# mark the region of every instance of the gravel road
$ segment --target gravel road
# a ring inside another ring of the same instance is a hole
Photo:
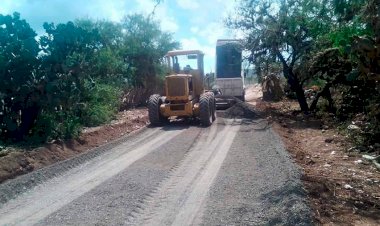
[[[300,174],[288,155],[280,139],[267,125],[266,121],[245,113],[246,109],[236,107],[234,111],[220,112],[216,122],[211,127],[205,128],[180,122],[162,127],[145,129],[134,135],[127,137],[103,151],[95,150],[98,154],[77,157],[82,159],[79,165],[77,158],[49,167],[50,176],[42,176],[48,170],[38,171],[0,185],[0,190],[4,197],[0,201],[0,225],[308,225],[312,224],[309,210],[300,180]],[[36,178],[45,178],[36,182]]]

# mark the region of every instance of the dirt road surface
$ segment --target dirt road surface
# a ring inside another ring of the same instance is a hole
[[[265,121],[245,113],[246,109],[235,105],[235,109],[225,112],[218,112],[218,117],[211,127],[206,128],[184,122],[179,122],[161,127],[143,129],[132,135],[123,138],[114,144],[94,151],[96,154],[89,153],[20,177],[0,185],[0,225],[268,225],[308,225],[312,224],[305,193],[300,182],[300,173],[288,155],[278,135],[274,133]]]

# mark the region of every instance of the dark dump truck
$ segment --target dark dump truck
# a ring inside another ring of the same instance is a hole
[[[214,89],[220,90],[220,94],[217,97],[217,106],[229,106],[231,102],[235,97],[241,99],[243,102],[245,99],[245,90],[244,77],[242,71],[242,47],[241,40],[235,39],[218,39],[216,46],[216,70],[215,77],[216,77]]]

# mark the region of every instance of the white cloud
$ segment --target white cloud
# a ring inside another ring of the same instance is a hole
[[[205,53],[204,62],[204,69],[206,73],[214,71],[215,59],[215,46],[208,45],[204,45],[200,44],[197,38],[191,37],[193,38],[189,38],[181,39],[180,41],[182,45],[182,49],[187,50],[200,50]]]
[[[191,50],[200,49],[200,44],[196,38],[189,38],[191,39],[184,38],[186,39],[181,39],[182,47],[183,49],[187,49]]]
[[[190,31],[193,33],[197,34],[199,30],[199,27],[195,26],[194,26],[190,28]]]
[[[0,14],[12,14],[15,10],[21,14],[21,18],[25,19],[39,34],[44,32],[42,26],[44,22],[65,23],[80,18],[102,19],[106,19],[114,21],[119,21],[126,13],[126,9],[128,9],[124,0],[116,0],[110,1],[98,0],[94,0],[90,2],[87,0],[77,0],[73,1],[61,0],[48,1],[44,0],[1,0],[0,9]]]
[[[132,11],[137,11],[141,13],[148,14],[149,14],[153,11],[155,4],[152,0],[135,0],[135,10]]]
[[[163,7],[157,7],[156,10],[155,15],[157,19],[159,19],[161,24],[161,28],[165,31],[174,32],[178,31],[179,27],[179,26],[176,19],[168,13],[167,8]]]
[[[215,51],[217,39],[226,38],[238,38],[235,31],[231,31],[225,26],[224,21],[233,11],[237,1],[216,0],[210,1],[200,1],[199,4],[196,15],[189,18],[188,23],[190,24],[189,28],[190,34],[184,38],[180,39],[183,49],[201,49],[205,54],[204,63],[206,72],[215,71]]]
[[[177,2],[178,6],[184,9],[190,10],[194,10],[199,8],[200,5],[199,5],[198,1],[194,0],[177,0]]]
[[[88,13],[92,16],[97,14],[97,19],[108,19],[112,21],[120,21],[126,13],[126,5],[124,1],[119,0],[113,1],[109,1],[97,0],[91,4],[87,8]]]
[[[222,4],[223,8],[224,9],[222,13],[223,17],[225,17],[229,15],[229,14],[233,12],[233,11],[237,5],[237,1],[228,1],[222,0],[218,0],[216,1],[220,3],[218,4]]]
[[[201,45],[197,38],[193,37],[191,38],[185,38],[180,40],[183,49],[188,50],[199,50],[203,51],[206,55],[214,56],[215,55],[215,51],[214,48],[213,48],[208,45]]]
[[[229,34],[226,31],[226,29],[223,24],[214,22],[207,24],[203,29],[199,31],[199,35],[206,40],[210,44],[216,44],[216,40],[220,38],[228,38]]]
[[[173,16],[171,16],[168,10],[169,8],[168,3],[165,1],[161,2],[156,8],[154,8],[155,4],[155,2],[151,0],[135,0],[136,2],[136,7],[135,11],[139,12],[137,13],[142,13],[146,15],[150,15],[153,11],[154,9],[154,14],[155,18],[159,20],[161,24],[161,27],[164,31],[175,32],[179,29],[179,26],[176,20]]]
[[[0,14],[10,14],[14,11],[15,8],[19,8],[25,1],[26,0],[13,1],[15,0],[2,0],[0,6]]]
[[[170,17],[165,20],[161,21],[161,27],[164,31],[175,32],[177,31],[179,27],[174,18]]]

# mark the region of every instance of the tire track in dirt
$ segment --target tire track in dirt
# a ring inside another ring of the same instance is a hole
[[[143,138],[135,140],[134,144],[141,144],[140,146],[130,151],[124,146],[119,146],[109,153],[80,166],[69,171],[63,176],[57,177],[46,183],[42,184],[30,191],[3,205],[0,210],[0,225],[9,225],[13,224],[22,225],[31,225],[36,223],[50,214],[71,202],[72,201],[128,167],[133,163],[150,153],[160,146],[168,142],[176,136],[184,132],[180,130],[170,130],[160,134],[158,130],[152,134],[158,134],[154,138],[145,142]]]
[[[68,171],[87,163],[101,156],[109,154],[109,150],[113,149],[122,144],[126,144],[125,148],[132,149],[142,141],[145,140],[159,132],[158,129],[150,129],[144,128],[101,146],[95,148],[78,156],[66,160],[29,173],[8,181],[0,185],[0,208],[4,203],[37,186],[53,178],[64,175]]]
[[[200,138],[190,152],[178,167],[161,185],[154,194],[146,200],[145,204],[139,214],[130,219],[129,224],[138,225],[182,225],[186,222],[191,224],[200,211],[202,203],[206,197],[209,188],[213,182],[225,158],[237,132],[240,127],[241,120],[224,120],[223,123],[214,123],[209,130],[204,130]]]

